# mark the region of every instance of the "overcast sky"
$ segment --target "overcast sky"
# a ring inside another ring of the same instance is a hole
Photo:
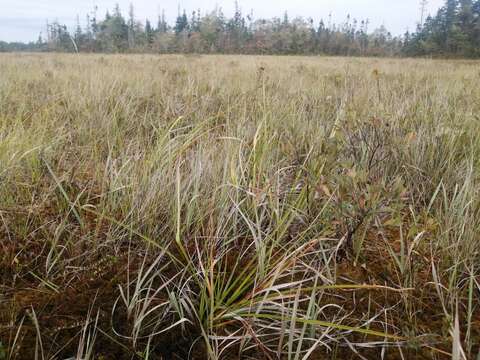
[[[75,23],[75,18],[78,13],[83,26],[85,22],[85,15],[96,5],[99,9],[99,18],[104,16],[106,9],[112,9],[115,3],[119,3],[123,13],[127,14],[130,2],[134,4],[137,19],[143,21],[148,18],[155,21],[160,10],[165,9],[168,20],[173,22],[177,14],[178,6],[190,13],[193,9],[212,10],[218,4],[229,17],[233,12],[234,0],[90,0],[0,0],[0,40],[11,41],[23,41],[36,40],[41,31],[45,32],[45,25],[47,20],[51,21],[56,20],[67,25],[71,28]],[[419,0],[238,0],[244,14],[253,9],[255,18],[281,16],[286,10],[291,17],[299,16],[312,17],[316,23],[322,18],[326,20],[331,12],[335,23],[343,22],[348,14],[357,19],[369,18],[371,22],[371,28],[384,24],[393,34],[403,34],[406,29],[413,30],[420,17]],[[429,0],[429,12],[433,14],[442,4],[444,0]]]

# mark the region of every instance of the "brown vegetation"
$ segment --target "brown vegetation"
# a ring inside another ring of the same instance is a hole
[[[362,359],[466,359],[478,356],[480,336],[479,165],[480,75],[477,62],[449,61],[203,56],[13,55],[0,56],[0,359],[172,359],[248,359]]]

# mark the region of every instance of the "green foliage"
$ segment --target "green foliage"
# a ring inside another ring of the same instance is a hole
[[[147,18],[145,28],[145,36],[147,40],[148,44],[152,44],[154,40],[154,31],[149,20]]]
[[[186,10],[179,12],[174,25],[170,28],[163,10],[154,28],[148,18],[144,24],[135,19],[133,4],[129,8],[128,21],[124,18],[118,5],[101,20],[97,21],[96,9],[87,16],[86,30],[82,29],[78,20],[71,36],[65,25],[56,22],[48,26],[46,43],[40,38],[37,43],[24,44],[0,42],[0,51],[25,50],[73,52],[71,51],[190,53],[236,53],[259,54],[312,54],[378,56],[443,56],[476,57],[480,56],[480,0],[445,0],[444,6],[440,8],[435,16],[428,16],[425,20],[426,11],[425,2],[422,2],[421,22],[414,33],[408,31],[402,36],[393,36],[384,25],[370,32],[368,19],[358,20],[348,16],[341,24],[333,24],[331,17],[327,23],[323,19],[316,23],[313,19],[298,17],[291,19],[286,12],[282,18],[262,19],[254,19],[253,14],[244,15],[237,1],[232,18],[226,18],[220,7],[202,16],[200,10],[193,11],[189,19]]]
[[[99,23],[100,31],[98,35],[98,40],[100,44],[101,48],[105,49],[106,51],[117,52],[125,51],[128,47],[128,39],[129,29],[123,16],[121,15],[120,10],[117,6],[112,16],[107,16],[103,22]]]
[[[68,52],[76,51],[96,52],[156,52],[235,53],[300,54],[360,55],[391,56],[400,54],[401,38],[395,38],[383,27],[372,33],[368,34],[368,20],[357,21],[348,16],[342,24],[333,24],[330,20],[327,27],[322,19],[318,26],[312,19],[299,17],[290,19],[286,13],[283,18],[263,19],[254,19],[253,14],[244,15],[237,1],[232,18],[227,18],[219,8],[202,16],[200,10],[194,11],[189,19],[185,10],[177,16],[175,23],[171,28],[167,23],[164,11],[159,17],[155,29],[149,19],[143,24],[135,21],[133,5],[130,8],[127,21],[123,16],[118,4],[111,13],[107,12],[103,20],[97,20],[96,9],[87,16],[87,25],[84,32],[78,20],[71,37],[65,25],[54,23],[48,27],[46,43],[25,45],[21,48],[17,45],[12,44],[7,48],[42,51],[41,50]],[[6,45],[1,45],[0,51],[5,51]]]
[[[446,0],[444,6],[438,10],[436,16],[427,18],[425,22],[418,28],[416,33],[412,34],[408,42],[405,42],[405,53],[409,55],[422,55],[468,57],[480,57],[480,0]]]
[[[176,20],[176,23],[174,29],[175,34],[178,35],[185,31],[188,31],[189,25],[186,13],[186,11],[184,10],[182,15],[179,14]]]

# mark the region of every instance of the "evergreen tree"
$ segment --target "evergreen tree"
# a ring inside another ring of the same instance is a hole
[[[458,13],[458,18],[457,22],[458,28],[457,41],[457,45],[461,53],[468,56],[473,54],[474,50],[474,40],[473,27],[474,19],[473,8],[473,4],[472,0],[460,0],[460,7]]]
[[[135,22],[134,7],[132,3],[130,3],[129,10],[129,16],[127,26],[128,24],[128,44],[130,49],[133,49],[135,46],[135,35],[136,37],[135,30]]]
[[[174,29],[176,35],[177,33],[177,35],[187,30],[188,30],[188,19],[186,13],[186,11],[184,10],[182,15],[179,14],[177,17],[175,26]]]
[[[166,33],[168,30],[168,25],[166,20],[165,11],[166,10],[162,10],[161,16],[160,14],[158,18],[157,28],[157,32],[162,33]]]
[[[427,10],[428,0],[421,0],[420,3],[420,22],[420,26],[423,26]]]
[[[419,55],[463,56],[467,56],[471,57],[479,55],[479,47],[478,40],[480,32],[476,32],[476,28],[478,20],[476,13],[479,1],[467,0],[446,0],[444,6],[440,8],[435,17],[428,17],[423,25],[419,24],[417,32],[411,35],[408,46],[405,47],[405,53],[412,56]]]
[[[456,25],[458,5],[458,0],[447,0],[444,10],[440,13],[443,15],[439,19],[441,23],[443,35],[442,42],[442,48],[445,53],[455,53],[457,49],[457,32]]]
[[[80,24],[80,20],[78,15],[77,14],[76,21],[76,25],[74,35],[74,39],[78,47],[79,46],[80,46],[83,40],[83,36],[82,29]]]
[[[143,24],[135,20],[134,7],[130,5],[127,21],[122,15],[118,3],[112,11],[107,11],[103,20],[97,19],[97,7],[86,16],[86,25],[83,30],[78,17],[71,36],[66,26],[55,22],[47,25],[46,41],[40,40],[31,44],[1,43],[1,50],[18,49],[62,51],[89,51],[122,52],[129,50],[139,51],[215,53],[213,52],[272,54],[314,54],[380,56],[406,55],[411,56],[457,56],[480,57],[480,0],[445,0],[444,4],[434,16],[426,16],[427,0],[419,0],[421,7],[420,19],[416,31],[412,32],[407,31],[402,37],[395,37],[383,26],[370,33],[368,19],[358,21],[348,15],[342,24],[334,24],[331,14],[326,23],[322,20],[315,27],[313,19],[297,17],[291,20],[286,12],[282,17],[270,19],[254,19],[253,12],[244,17],[238,2],[235,2],[235,10],[231,17],[227,18],[220,7],[204,15],[198,10],[192,12],[188,19],[186,10],[179,11],[173,28],[168,25],[164,11],[159,15],[155,30],[148,18]]]
[[[101,48],[108,51],[116,52],[120,52],[124,51],[128,48],[128,44],[129,28],[126,22],[121,13],[118,3],[115,7],[112,15],[111,16],[107,10],[107,13],[105,19],[100,25],[100,31],[98,35],[101,44]]]
[[[94,7],[90,21],[90,27],[92,32],[93,38],[95,38],[99,31],[99,27],[97,21],[97,14],[98,8],[96,7]]]
[[[473,3],[472,8],[473,19],[472,24],[472,34],[471,36],[474,49],[474,55],[476,56],[480,56],[480,0],[477,0]]]
[[[153,42],[154,40],[154,32],[150,22],[147,18],[146,20],[145,27],[145,33],[146,41],[149,47]]]

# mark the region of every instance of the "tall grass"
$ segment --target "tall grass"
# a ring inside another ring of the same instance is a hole
[[[479,215],[480,96],[478,62],[282,57],[213,56],[197,57],[170,56],[32,55],[7,54],[0,57],[0,290],[0,354],[9,359],[188,358],[342,359],[346,357],[371,358],[475,358],[480,350]]]

